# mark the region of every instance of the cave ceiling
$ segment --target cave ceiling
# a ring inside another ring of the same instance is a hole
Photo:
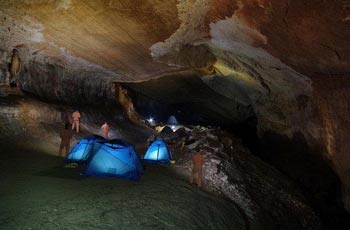
[[[232,101],[232,109],[238,106],[252,107],[260,122],[260,129],[270,129],[289,134],[299,130],[306,130],[304,120],[308,118],[310,109],[308,103],[313,91],[313,78],[316,73],[342,73],[348,71],[350,50],[349,4],[345,1],[297,0],[293,1],[267,0],[171,0],[164,1],[154,0],[63,0],[59,1],[47,0],[0,0],[0,17],[1,30],[0,43],[3,59],[10,60],[14,47],[19,51],[24,70],[21,79],[25,90],[37,94],[62,100],[69,90],[74,93],[74,87],[69,85],[79,84],[79,92],[83,90],[88,91],[86,98],[95,96],[91,92],[98,92],[90,82],[95,82],[97,87],[107,88],[98,96],[111,95],[107,86],[111,81],[128,82],[137,82],[165,76],[171,77],[177,74],[193,72],[211,89],[222,96]],[[245,119],[249,114],[244,114],[240,119]]]
[[[350,51],[347,45],[349,38],[349,4],[344,1],[318,1],[240,0],[212,0],[182,1],[170,0],[165,1],[149,0],[92,0],[88,1],[78,0],[64,0],[60,1],[46,0],[2,0],[0,12],[1,18],[1,49],[9,52],[15,47],[25,47],[30,50],[28,56],[45,55],[68,63],[72,57],[84,61],[86,65],[97,66],[117,74],[125,80],[142,80],[185,68],[206,66],[214,62],[212,55],[201,52],[202,48],[188,48],[198,47],[202,44],[209,48],[209,54],[215,54],[215,59],[220,59],[217,48],[225,50],[225,39],[232,43],[241,43],[240,49],[245,49],[242,44],[262,49],[288,65],[306,73],[329,71],[340,72],[348,69]]]

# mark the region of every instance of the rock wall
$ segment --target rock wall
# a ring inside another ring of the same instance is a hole
[[[94,72],[82,69],[81,70],[77,70],[66,68],[64,64],[61,64],[54,60],[47,59],[42,62],[34,59],[28,62],[23,69],[23,71],[20,75],[19,80],[21,83],[21,88],[25,91],[49,100],[65,102],[69,104],[97,104],[101,105],[105,104],[115,104],[115,95],[113,81],[113,77],[107,76],[98,72]]]
[[[135,125],[128,121],[122,110],[114,107],[106,106],[94,106],[90,105],[86,106],[82,105],[78,107],[60,103],[60,104],[49,102],[49,103],[41,101],[37,98],[22,94],[18,90],[9,89],[8,87],[0,86],[0,141],[3,143],[14,144],[20,146],[25,146],[37,151],[42,150],[57,156],[60,142],[59,132],[64,126],[64,119],[63,115],[66,113],[71,114],[74,110],[79,109],[81,116],[81,133],[74,134],[71,147],[80,140],[85,137],[92,134],[102,135],[100,128],[103,123],[107,121],[110,126],[110,138],[122,138],[136,146],[141,142],[146,140],[152,132],[139,126]]]
[[[314,76],[320,78],[315,84],[314,102],[317,118],[323,130],[320,133],[320,138],[324,144],[327,153],[326,157],[332,162],[332,165],[339,176],[343,184],[343,197],[346,209],[350,210],[350,155],[349,157],[350,139],[350,121],[349,116],[350,112],[349,107],[350,109],[350,83],[348,79],[348,75],[325,75],[321,76]]]
[[[183,1],[178,6],[182,23],[176,32],[163,42],[156,43],[150,48],[152,56],[159,61],[175,65],[190,66],[194,68],[202,68],[213,69],[202,78],[207,85],[218,93],[237,101],[253,107],[255,113],[259,120],[258,127],[261,134],[268,130],[273,130],[279,133],[291,136],[295,132],[300,131],[305,132],[305,135],[310,136],[308,125],[304,120],[310,116],[310,106],[309,99],[311,95],[311,80],[289,67],[260,47],[268,42],[268,38],[255,27],[250,27],[241,16],[241,12],[247,2],[241,2],[229,17],[221,19],[226,12],[218,12],[216,20],[208,23],[208,17],[212,9],[220,8],[220,4],[216,5],[211,1],[197,1],[191,2]],[[206,47],[215,58],[209,55],[193,56],[190,61],[184,64],[184,60],[178,61],[185,51],[188,57],[189,49],[183,49],[184,46],[192,47],[192,52],[196,53]],[[207,66],[200,65],[192,60],[207,60]],[[304,107],[298,106],[300,98],[304,98]]]
[[[53,57],[41,56],[37,56],[27,47],[19,47],[18,49],[21,60],[21,70],[17,78],[18,86],[24,91],[38,96],[46,100],[65,102],[69,104],[92,104],[99,105],[115,103],[115,90],[113,81],[121,79],[114,73],[109,72],[102,68],[93,65],[89,66],[89,64],[83,60],[72,57],[68,60],[61,60]],[[5,76],[9,74],[9,67],[11,63],[11,58],[12,52],[6,52],[1,52],[2,58],[0,62],[2,76],[2,81],[5,85],[6,80]],[[11,76],[9,76],[7,81],[15,79]]]

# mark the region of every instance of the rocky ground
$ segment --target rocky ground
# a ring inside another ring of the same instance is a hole
[[[133,182],[111,178],[100,178],[84,177],[79,175],[79,169],[70,169],[64,168],[62,158],[51,156],[44,152],[11,146],[1,143],[0,154],[1,177],[0,182],[0,230],[39,229],[47,230],[54,229],[202,229],[232,229],[243,230],[248,228],[244,215],[234,203],[226,199],[209,194],[189,184],[175,175],[167,167],[147,166],[146,173],[139,182]]]
[[[191,158],[194,153],[197,146],[205,153],[206,162],[204,168],[204,185],[206,190],[223,195],[236,203],[247,215],[248,220],[252,229],[256,228],[259,224],[263,226],[269,226],[269,229],[321,229],[321,222],[319,218],[311,208],[306,200],[296,186],[283,175],[275,169],[251,154],[249,150],[243,146],[240,140],[228,133],[215,127],[206,127],[196,126],[189,131],[179,130],[175,133],[166,135],[176,163],[173,167],[175,172],[189,178],[192,166]],[[186,140],[186,144],[182,151],[179,148],[180,144],[175,141],[180,136],[185,136]]]

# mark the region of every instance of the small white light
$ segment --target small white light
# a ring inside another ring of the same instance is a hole
[[[175,130],[175,126],[173,125],[172,124],[171,128],[174,132]]]
[[[148,120],[151,124],[153,122],[153,118],[149,118]]]

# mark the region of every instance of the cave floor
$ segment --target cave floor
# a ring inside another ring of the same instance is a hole
[[[43,229],[47,230],[54,229],[246,229],[243,215],[232,202],[209,194],[189,184],[183,179],[176,176],[166,166],[146,165],[146,172],[139,182],[134,182],[113,178],[105,178],[85,177],[80,175],[80,169],[65,168],[62,158],[43,153],[39,153],[32,150],[21,149],[2,144],[0,148],[0,229]]]

